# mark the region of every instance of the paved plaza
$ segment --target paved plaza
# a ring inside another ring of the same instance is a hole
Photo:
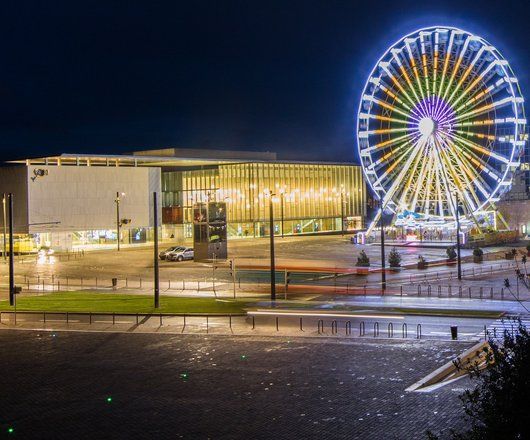
[[[0,402],[0,424],[3,436],[13,427],[13,438],[36,439],[175,438],[208,439],[252,438],[371,439],[424,439],[427,428],[436,432],[462,426],[462,411],[458,396],[470,382],[466,379],[429,393],[408,393],[405,389],[467,348],[470,344],[429,341],[344,341],[286,338],[127,334],[15,331],[0,331],[0,361],[2,398]]]

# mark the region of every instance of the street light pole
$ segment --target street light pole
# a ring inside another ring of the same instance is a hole
[[[116,205],[116,216],[117,236],[117,250],[120,251],[120,229],[121,225],[120,218],[120,196],[119,192],[116,192],[116,197],[115,201]]]
[[[4,262],[7,258],[7,245],[6,241],[7,237],[7,226],[6,205],[6,193],[3,193],[3,245],[3,254]]]
[[[153,191],[153,206],[154,210],[153,214],[154,226],[154,279],[154,307],[158,309],[159,307],[159,291],[160,293],[159,284],[159,273],[158,250],[158,220],[157,197],[157,193]]]
[[[269,213],[270,227],[270,272],[271,294],[271,301],[276,301],[276,291],[275,268],[275,260],[274,237],[274,224],[273,201],[273,195],[274,194],[270,193]]]
[[[456,239],[457,251],[457,274],[458,280],[462,280],[461,269],[461,263],[460,240],[460,233],[459,210],[459,201],[458,194],[456,191],[455,195],[456,201],[456,207],[455,211],[456,217],[456,223],[457,229],[456,233],[457,235]]]
[[[9,298],[10,304],[12,307],[15,303],[15,296],[14,273],[14,251],[13,228],[13,194],[9,192],[8,197],[9,213],[8,211],[9,219]]]
[[[381,259],[382,265],[381,278],[382,290],[385,291],[386,289],[386,282],[385,261],[385,244],[384,239],[385,241],[384,232],[384,225],[383,212],[384,214],[383,202],[381,198],[380,203],[380,214],[381,236]]]
[[[281,236],[283,239],[284,235],[284,193],[282,190],[280,193],[281,207],[280,205],[281,213]]]
[[[341,189],[341,230],[341,236],[344,237],[344,189]]]

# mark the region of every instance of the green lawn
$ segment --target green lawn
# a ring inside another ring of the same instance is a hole
[[[96,293],[84,291],[76,291],[72,292],[65,292],[53,293],[40,296],[17,296],[17,310],[22,311],[93,312],[142,313],[244,313],[243,309],[250,301],[208,298],[170,297],[160,296],[160,308],[155,310],[153,306],[153,296],[137,295],[128,295],[113,293]],[[10,308],[8,300],[0,301],[0,310],[14,310],[14,306]]]

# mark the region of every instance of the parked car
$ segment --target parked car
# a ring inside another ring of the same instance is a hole
[[[185,249],[183,246],[173,246],[159,253],[159,257],[161,260],[165,260],[166,259],[168,254],[172,252],[176,251],[180,249],[182,250]]]
[[[193,260],[194,258],[194,252],[193,248],[181,248],[167,254],[166,259],[169,261],[176,261],[180,262],[184,260]]]

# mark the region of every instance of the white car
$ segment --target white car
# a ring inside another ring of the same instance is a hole
[[[170,252],[166,255],[166,260],[171,261],[176,261],[180,262],[184,260],[193,260],[194,258],[194,249],[192,248],[179,248],[174,251]]]

